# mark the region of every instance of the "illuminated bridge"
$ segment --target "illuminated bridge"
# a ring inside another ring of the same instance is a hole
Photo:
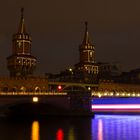
[[[103,84],[99,84],[98,90],[96,90],[92,91],[92,109],[96,114],[96,112],[101,113],[140,113],[140,85],[132,84],[108,83],[101,83]]]
[[[138,91],[121,91],[115,90],[117,91],[93,91],[91,95],[94,97],[100,97],[98,98],[105,97],[140,97],[140,92]]]
[[[7,90],[0,91],[0,114],[4,113],[9,114],[12,112],[22,114],[29,114],[33,111],[33,114],[45,114],[45,113],[54,115],[63,114],[69,114],[68,112],[72,112],[71,114],[77,114],[75,115],[81,114],[86,111],[87,113],[91,112],[91,90],[95,90],[98,86],[97,84],[74,83],[66,82],[44,82],[43,84],[33,82],[32,91],[28,85],[24,84],[24,80],[22,85],[18,85],[18,82],[15,82],[15,90],[11,90],[14,89],[10,86],[8,86]],[[45,90],[43,88],[45,84],[49,87]]]
[[[77,92],[0,92],[0,114],[3,114],[15,116],[21,115],[19,116],[30,115],[76,115],[88,115],[93,112],[91,112],[91,94],[92,93],[83,91],[79,92],[75,91]]]
[[[138,85],[134,84],[128,84],[112,83],[101,83],[100,85],[99,83],[98,90],[92,90],[92,96],[97,97],[140,97],[140,85],[136,84]]]

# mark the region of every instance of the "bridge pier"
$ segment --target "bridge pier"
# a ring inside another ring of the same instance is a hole
[[[73,115],[77,115],[81,116],[79,115],[86,116],[92,116],[93,114],[93,113],[91,109],[91,94],[90,92],[82,91],[84,92],[78,91],[80,92],[76,92],[72,91],[74,92],[70,92],[68,93],[70,100],[70,105],[71,113],[73,113]]]

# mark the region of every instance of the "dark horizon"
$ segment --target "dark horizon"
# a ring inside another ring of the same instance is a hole
[[[84,1],[86,0],[80,1],[81,0],[73,1],[67,1],[62,0],[58,1],[50,1],[46,2],[45,0],[35,2],[31,0],[27,1],[19,1],[15,0],[11,1],[6,0],[6,1],[1,2],[1,10],[0,15],[3,20],[1,21],[0,26],[0,75],[7,75],[8,71],[6,67],[6,57],[11,56],[12,44],[12,35],[17,32],[20,18],[20,10],[23,6],[25,10],[25,22],[28,33],[32,36],[32,54],[37,57],[38,61],[36,73],[42,75],[47,72],[57,73],[67,68],[74,66],[79,60],[79,53],[78,48],[83,38],[84,32],[84,22],[88,20],[89,26],[89,32],[92,43],[96,45],[95,46],[96,62],[119,62],[122,67],[123,71],[138,68],[140,68],[139,61],[140,57],[139,53],[140,49],[139,35],[140,31],[140,20],[139,16],[140,10],[139,8],[140,2],[137,0],[135,2],[123,1],[119,0],[116,2],[112,2],[111,0],[103,1],[105,0]]]

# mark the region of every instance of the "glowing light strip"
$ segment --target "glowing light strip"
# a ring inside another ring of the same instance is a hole
[[[95,109],[140,109],[140,104],[134,104],[136,105],[132,104],[126,104],[128,105],[120,104],[105,104],[103,105],[92,105],[92,109],[94,110]]]
[[[50,96],[56,95],[60,95],[58,96],[63,95],[67,95],[67,93],[63,92],[6,92],[8,93],[4,92],[0,92],[0,96],[3,95],[7,96],[10,95],[22,95],[20,96],[25,95],[52,95]]]

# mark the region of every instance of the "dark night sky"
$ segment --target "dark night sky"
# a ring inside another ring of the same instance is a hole
[[[38,58],[38,65],[36,73],[43,75],[46,72],[58,72],[64,69],[72,66],[78,62],[79,58],[78,47],[81,42],[83,37],[84,27],[84,22],[86,19],[89,23],[89,32],[92,40],[95,45],[96,49],[96,61],[111,62],[120,62],[123,70],[128,70],[136,68],[140,68],[140,62],[139,64],[140,56],[140,0],[73,0],[8,0],[2,0],[0,6],[0,15],[1,19],[0,26],[0,75],[8,74],[6,67],[6,57],[11,54],[12,40],[12,35],[17,32],[20,16],[20,8],[24,6],[25,10],[25,20],[27,31],[32,37],[33,42],[32,45],[32,54]]]

